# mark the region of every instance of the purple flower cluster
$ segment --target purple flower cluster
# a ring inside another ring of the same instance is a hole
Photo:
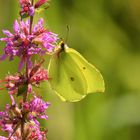
[[[30,16],[33,16],[35,12],[34,5],[33,7],[30,0],[21,0],[19,1],[20,3],[21,9],[20,14],[22,17],[25,13],[26,14]]]
[[[7,30],[3,30],[3,33],[8,37],[2,38],[0,40],[6,42],[6,47],[4,48],[4,52],[5,52],[1,57],[0,59],[3,60],[8,56],[11,61],[16,56],[20,57],[21,59],[19,67],[20,71],[26,61],[27,58],[30,58],[31,58],[31,56],[36,54],[41,55],[41,56],[47,52],[52,52],[56,45],[56,42],[58,38],[57,35],[51,32],[44,28],[44,23],[43,19],[40,19],[38,22],[34,27],[31,34],[29,32],[30,21],[28,20],[25,21],[27,22],[20,21],[20,25],[17,21],[17,20],[15,21],[13,29],[14,29],[14,33],[13,34],[9,31]],[[31,63],[30,59],[29,60],[30,65]]]
[[[39,64],[37,64],[29,71],[28,86],[27,85],[27,80],[26,76],[20,73],[18,73],[14,75],[10,75],[6,76],[4,80],[0,80],[0,83],[2,87],[0,88],[1,90],[6,88],[7,89],[9,94],[11,95],[16,94],[18,95],[20,93],[18,93],[21,87],[25,88],[25,92],[27,89],[28,93],[32,93],[33,91],[33,86],[34,86],[38,87],[41,82],[43,81],[47,81],[48,79],[48,74],[47,70],[41,67],[39,67]],[[4,85],[2,84],[5,83]]]
[[[9,139],[8,139],[5,137],[0,137],[1,139],[14,140],[20,140],[21,138],[21,126],[23,122],[24,121],[28,123],[25,123],[25,132],[26,139],[37,140],[46,140],[46,136],[45,136],[47,131],[41,131],[39,122],[38,122],[37,118],[44,119],[48,120],[48,116],[46,114],[46,109],[48,108],[49,104],[49,103],[43,101],[42,99],[35,96],[34,97],[31,101],[25,103],[21,103],[20,105],[24,109],[20,110],[22,109],[16,105],[14,100],[12,95],[12,103],[11,107],[8,103],[4,112],[2,110],[0,113],[0,123],[1,129],[9,134]],[[23,119],[23,116],[27,116],[25,117]]]
[[[31,0],[19,0],[20,5],[21,9],[20,11],[20,15],[22,18],[30,16],[34,16],[35,12],[35,9],[38,8],[47,2],[49,1],[47,0],[38,0],[33,7]]]

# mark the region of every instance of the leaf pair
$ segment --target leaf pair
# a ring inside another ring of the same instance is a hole
[[[75,50],[71,48],[69,48],[63,43],[62,42],[57,52],[53,54],[50,61],[48,71],[49,69],[50,84],[53,90],[55,90],[57,95],[64,101],[74,102],[79,101],[84,98],[87,94],[91,93],[100,92],[104,92],[105,88],[104,85],[104,81],[102,76],[99,71],[82,56],[81,55],[80,53]]]

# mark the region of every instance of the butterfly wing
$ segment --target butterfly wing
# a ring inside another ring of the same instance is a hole
[[[83,73],[86,79],[87,83],[87,92],[86,92],[87,94],[97,92],[104,92],[105,88],[105,86],[103,78],[100,72],[82,56],[81,55],[80,53],[71,48],[67,48],[66,51],[76,63],[79,67]]]
[[[73,102],[78,101],[85,97],[86,89],[87,91],[87,86],[85,78],[83,74],[79,68],[79,67],[71,57],[66,52],[62,52],[59,54],[54,54],[51,59],[50,61],[48,70],[49,72],[50,83],[53,90],[55,90],[57,94],[62,100],[67,101]]]

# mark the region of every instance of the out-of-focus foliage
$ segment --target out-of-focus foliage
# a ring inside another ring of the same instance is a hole
[[[49,118],[47,126],[49,130],[48,135],[49,140],[140,140],[139,130],[140,132],[140,56],[140,0],[118,0],[114,1],[110,0],[86,0],[88,1],[80,0],[52,0],[50,3],[50,8],[42,15],[46,20],[47,24],[51,30],[59,34],[61,38],[66,38],[67,26],[68,24],[70,28],[67,44],[78,51],[101,71],[104,77],[106,85],[106,92],[103,94],[92,94],[90,95],[80,102],[76,103],[62,103],[53,92],[49,93],[45,86],[42,86],[42,95],[44,91],[45,98],[52,103],[48,111]],[[17,18],[18,13],[18,5],[16,0],[0,0],[0,31],[4,28],[12,29],[14,19]],[[7,62],[0,62],[0,76],[3,77],[7,71],[11,72],[16,70],[17,62]],[[2,92],[0,94],[1,99],[0,102],[1,109],[8,100],[6,93]],[[3,44],[1,42],[1,49]],[[36,16],[40,18],[40,15]]]

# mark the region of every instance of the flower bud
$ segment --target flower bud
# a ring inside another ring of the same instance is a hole
[[[39,1],[35,4],[35,8],[38,8],[42,5],[48,1],[49,0],[37,0]]]

